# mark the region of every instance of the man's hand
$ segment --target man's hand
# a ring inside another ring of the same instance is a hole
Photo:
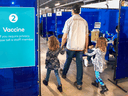
[[[63,48],[62,43],[61,45],[62,50]]]

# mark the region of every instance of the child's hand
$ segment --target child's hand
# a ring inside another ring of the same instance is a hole
[[[62,55],[64,55],[65,51],[63,50],[59,53]]]
[[[90,45],[92,46],[89,46],[89,50],[90,49],[94,48],[94,45]]]
[[[64,46],[60,52],[60,54],[64,55],[65,51],[65,50]]]

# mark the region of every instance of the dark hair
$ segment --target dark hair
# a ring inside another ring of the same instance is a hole
[[[76,4],[72,7],[72,11],[73,10],[75,14],[79,14],[80,12],[80,6],[77,4]]]
[[[88,31],[89,35],[91,32],[92,31],[88,30],[89,32]]]
[[[117,31],[118,29],[118,24],[116,27]]]

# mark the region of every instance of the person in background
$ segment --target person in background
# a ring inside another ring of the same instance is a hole
[[[116,45],[118,32],[118,26],[116,26],[115,30],[116,28],[116,33],[113,37],[112,42],[112,44],[109,48],[109,53],[115,56],[113,57],[116,57]],[[112,68],[113,70],[113,67]]]
[[[89,36],[88,49],[88,53],[92,53],[93,52],[92,48],[94,48],[94,46],[91,41],[91,31],[89,29]],[[92,62],[91,57],[93,56],[87,56],[88,63],[89,65],[87,66],[91,66],[92,64]]]
[[[61,47],[59,47],[59,42],[55,36],[52,36],[48,38],[48,50],[46,54],[46,58],[45,62],[47,70],[47,72],[45,80],[43,80],[43,84],[47,86],[48,85],[49,77],[52,69],[53,70],[54,70],[56,78],[57,78],[58,85],[57,89],[61,92],[62,92],[62,85],[59,77],[58,70],[60,67],[60,63],[57,57],[58,57],[59,53],[64,54],[64,49],[63,51]]]
[[[64,68],[61,70],[60,71],[61,74],[64,79],[66,78],[66,75],[69,69],[72,59],[75,54],[76,58],[76,64],[77,70],[76,81],[74,83],[75,87],[79,90],[82,90],[82,86],[83,72],[83,63],[82,65],[83,57],[83,51],[86,52],[87,52],[88,46],[88,24],[86,20],[84,19],[79,15],[80,11],[80,6],[78,5],[74,5],[72,8],[72,14],[73,16],[68,19],[65,23],[65,25],[63,31],[64,35],[63,33],[61,48],[62,46],[62,49],[65,44],[67,40],[66,49],[67,47],[66,54],[66,61],[64,65]]]
[[[113,46],[113,51],[116,52],[116,46],[117,36],[119,32],[118,31],[118,26],[116,26],[116,33],[113,37],[112,41],[114,42],[112,42]]]
[[[96,49],[91,53],[84,53],[87,55],[91,56],[95,55],[95,57],[92,61],[92,62],[94,66],[95,75],[96,79],[93,83],[92,81],[92,85],[96,87],[99,87],[99,83],[100,83],[102,90],[100,92],[101,94],[105,94],[103,93],[109,90],[108,89],[104,83],[100,76],[100,72],[101,74],[104,70],[105,68],[106,70],[107,66],[105,59],[105,56],[106,52],[107,42],[105,38],[104,37],[100,37],[97,41],[96,45]]]

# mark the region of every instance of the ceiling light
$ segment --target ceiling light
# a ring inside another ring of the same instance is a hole
[[[45,7],[45,9],[48,9],[50,7]]]
[[[14,2],[11,3],[14,4]]]
[[[61,3],[56,3],[55,6],[59,6],[60,4]]]

